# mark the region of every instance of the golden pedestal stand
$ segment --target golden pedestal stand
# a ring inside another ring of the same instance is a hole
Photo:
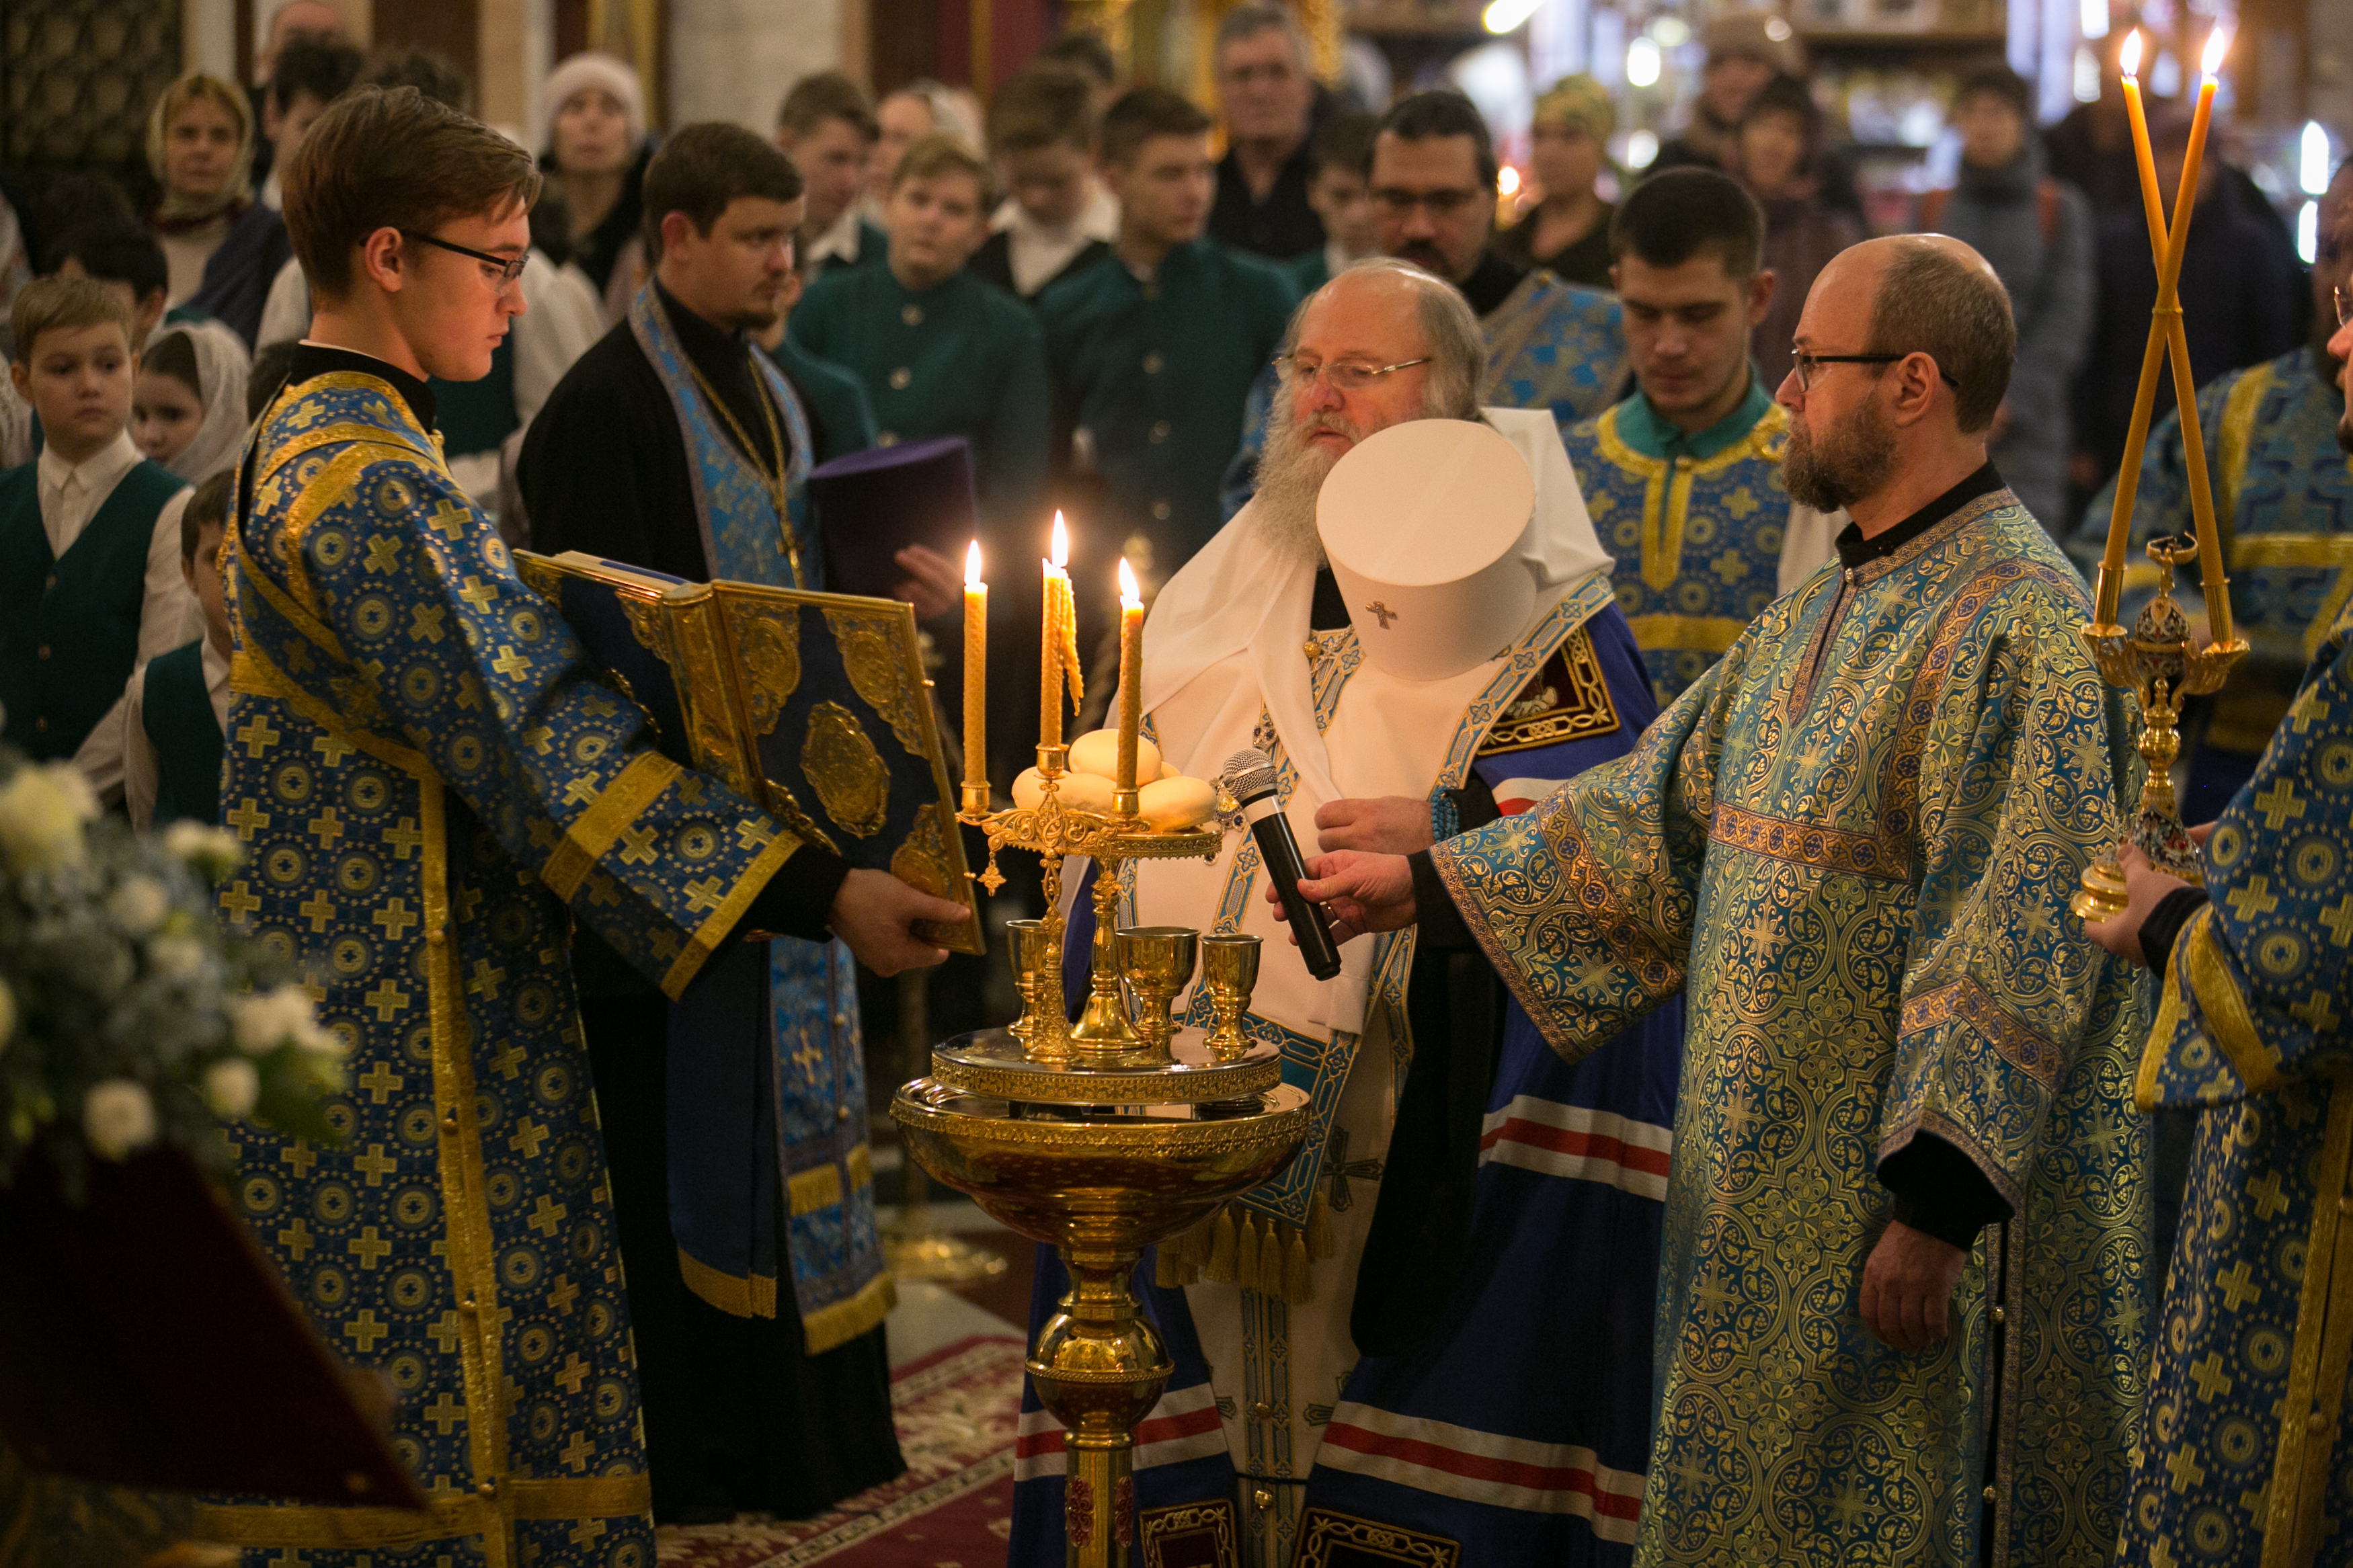
[[[1156,832],[1128,810],[1109,816],[1069,810],[1059,799],[1067,748],[1040,746],[1041,800],[1033,807],[990,813],[983,785],[967,786],[962,820],[987,830],[991,857],[983,885],[1001,886],[994,857],[1008,846],[1042,856],[1047,918],[1015,923],[1012,957],[1025,1012],[1017,1025],[955,1037],[933,1051],[932,1076],[902,1086],[892,1108],[909,1157],[1014,1232],[1057,1247],[1073,1282],[1025,1363],[1042,1403],[1067,1428],[1066,1530],[1071,1568],[1125,1568],[1134,1562],[1133,1431],[1158,1399],[1174,1367],[1129,1285],[1144,1247],[1183,1229],[1275,1173],[1295,1154],[1308,1130],[1305,1093],[1281,1084],[1279,1047],[1249,1042],[1236,1028],[1256,972],[1255,939],[1208,937],[1180,926],[1114,930],[1122,864],[1134,858],[1213,857],[1222,839],[1218,829]],[[1081,1021],[1068,1023],[1061,978],[1064,924],[1058,912],[1063,856],[1089,855],[1098,863],[1092,985]],[[1172,1027],[1167,1010],[1205,953],[1217,1026],[1209,1035]]]
[[[2137,748],[2147,770],[2140,800],[2118,849],[2085,869],[2071,909],[2086,921],[2112,920],[2127,907],[2126,883],[2119,861],[2122,844],[2131,844],[2162,871],[2198,886],[2204,882],[2200,858],[2179,817],[2169,770],[2180,752],[2178,723],[2186,696],[2210,694],[2221,689],[2231,668],[2249,649],[2242,638],[2193,647],[2189,619],[2170,594],[2174,570],[2199,559],[2199,545],[2189,537],[2150,540],[2147,551],[2163,573],[2159,592],[2137,615],[2130,633],[2115,625],[2086,624],[2078,630],[2107,684],[2133,691],[2145,724]]]

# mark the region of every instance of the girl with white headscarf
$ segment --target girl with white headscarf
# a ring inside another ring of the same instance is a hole
[[[617,321],[625,314],[644,267],[640,229],[642,179],[652,149],[647,135],[642,88],[629,64],[609,54],[592,51],[567,57],[550,75],[543,96],[548,120],[541,163],[560,203],[542,203],[541,216],[565,214],[564,233],[549,234],[545,223],[534,226],[534,242],[579,271],[603,304],[606,321]]]
[[[142,355],[133,392],[132,434],[142,454],[184,479],[197,483],[235,464],[247,426],[246,398],[250,365],[244,345],[235,333],[212,322],[167,326],[151,339]]]

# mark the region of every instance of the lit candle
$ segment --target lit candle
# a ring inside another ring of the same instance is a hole
[[[2165,338],[2154,321],[2146,349],[2129,423],[2124,462],[2117,474],[2109,529],[2095,589],[2094,622],[2103,626],[2116,623],[2141,456],[2153,407],[2158,358],[2164,353]],[[2156,178],[2137,75],[2143,47],[2137,27],[2127,36],[2119,52],[2119,68],[2146,201],[2156,203]],[[2153,254],[2161,270],[2158,308],[2161,313],[2167,302],[2162,282],[2162,255],[2153,241]]]
[[[982,576],[982,558],[976,539],[969,546],[966,558],[964,595],[964,776],[966,811],[987,810],[987,774],[984,733],[985,718],[987,585]]]
[[[1069,552],[1067,528],[1059,510],[1053,517],[1050,557],[1043,562],[1044,605],[1041,629],[1041,659],[1039,712],[1039,747],[1060,747],[1062,742],[1062,719],[1067,668],[1075,659],[1075,629],[1067,565]]]
[[[1121,559],[1117,573],[1121,599],[1117,769],[1115,804],[1121,815],[1134,816],[1137,809],[1137,759],[1141,716],[1140,688],[1141,639],[1144,614],[1137,581],[1125,557]]]
[[[2178,313],[2169,321],[2176,343],[2174,369],[2185,447],[2196,456],[2190,460],[2191,494],[2211,641],[2216,645],[2232,642],[2233,632],[2227,584],[2210,487],[2204,474],[2204,454],[2184,335]],[[2181,255],[2200,181],[2200,164],[2221,67],[2231,39],[2230,24],[2223,20],[2211,30],[2201,58],[2202,77],[2176,205],[2177,219],[2168,274],[2160,279],[2161,300],[2177,303],[2174,289],[2182,265]]]

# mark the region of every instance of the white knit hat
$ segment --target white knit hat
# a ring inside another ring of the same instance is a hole
[[[642,140],[647,131],[642,89],[637,72],[625,61],[606,52],[587,51],[570,56],[556,66],[548,78],[543,100],[546,123],[543,129],[552,146],[554,122],[567,100],[592,86],[607,91],[622,104],[633,142]]]

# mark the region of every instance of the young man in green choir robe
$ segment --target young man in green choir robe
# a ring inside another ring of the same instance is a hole
[[[1574,1061],[1680,990],[1688,1017],[1665,1215],[1656,1347],[1660,1390],[1635,1563],[2103,1563],[2113,1549],[2147,1352],[2146,1131],[2129,1107],[2138,1037],[2131,973],[2093,947],[2067,909],[2083,870],[2115,837],[2123,722],[2076,632],[2089,610],[2083,582],[1986,459],[1985,437],[2006,386],[2015,335],[2006,293],[1977,253],[1943,237],[1897,237],[1852,247],[1817,279],[1797,332],[1799,368],[1779,393],[1791,419],[1785,482],[1799,500],[1851,514],[1837,563],[1770,606],[1614,766],[1588,771],[1529,811],[1408,858],[1342,853],[1318,858],[1300,890],[1331,908],[1343,934],[1417,924],[1424,948],[1483,953],[1559,1053]]]
[[[1123,541],[1131,562],[1157,580],[1174,574],[1219,528],[1219,482],[1243,439],[1245,405],[1253,383],[1271,362],[1297,296],[1289,280],[1273,265],[1228,250],[1204,237],[1215,191],[1207,115],[1166,88],[1133,88],[1105,111],[1100,136],[1099,165],[1122,210],[1113,254],[1048,289],[1038,303],[1056,384],[1054,460],[1091,469],[1103,483],[1109,517],[1092,531]]]
[[[575,634],[515,574],[498,531],[453,480],[433,438],[430,378],[479,380],[516,313],[538,172],[512,142],[411,89],[369,89],[340,100],[313,127],[285,172],[285,217],[315,299],[312,323],[242,463],[227,548],[234,652],[223,816],[248,857],[222,889],[223,916],[305,963],[324,1024],[348,1043],[347,1089],[325,1107],[343,1139],[324,1147],[252,1125],[229,1129],[241,1214],[323,1340],[399,1391],[389,1438],[433,1501],[427,1514],[242,1497],[200,1509],[195,1533],[265,1559],[351,1568],[396,1553],[505,1568],[651,1562],[654,1546],[637,1371],[609,1181],[568,949],[576,926],[673,998],[752,932],[839,937],[878,970],[940,962],[909,925],[955,910],[880,872],[851,870],[713,780],[662,757],[628,697],[601,684]]]
[[[182,479],[141,456],[128,430],[135,361],[133,320],[117,292],[90,279],[40,279],[19,290],[11,308],[17,357],[8,369],[14,387],[40,420],[45,444],[38,458],[0,474],[0,737],[37,759],[72,759],[104,802],[119,801],[122,789],[122,697],[133,672],[201,629],[197,608],[179,574],[180,518],[191,491]]]
[[[204,635],[153,659],[128,683],[123,702],[124,805],[133,826],[142,831],[184,818],[214,825],[219,818],[219,785],[228,701],[232,642],[218,559],[237,473],[227,468],[197,486],[179,520],[182,576],[204,612]]]
[[[1013,298],[966,271],[964,265],[987,234],[988,176],[986,165],[955,138],[932,135],[911,145],[900,160],[884,208],[890,229],[886,264],[831,270],[811,286],[792,314],[786,337],[797,346],[849,370],[866,389],[883,443],[960,435],[972,445],[983,520],[993,530],[1019,530],[1025,550],[1043,521],[1050,396],[1042,340],[1036,319]]]
[[[2146,1424],[2125,1501],[2119,1565],[2155,1568],[2200,1562],[2343,1564],[2353,1523],[2353,1471],[2348,1473],[2345,1397],[2353,1359],[2353,609],[2342,610],[2322,636],[2293,702],[2252,775],[2219,819],[2191,832],[2203,847],[2203,886],[2193,887],[2155,868],[2136,847],[2124,849],[2128,908],[2090,933],[2122,959],[2147,964],[2161,978],[2160,1006],[2138,1068],[2137,1098],[2143,1110],[2188,1110],[2199,1117],[2180,1230],[2163,1298]],[[2337,367],[2335,439],[2310,457],[2315,464],[2353,461],[2353,321],[2340,321],[2325,348]]]
[[[1749,355],[1750,331],[1767,310],[1777,279],[1759,266],[1765,219],[1755,201],[1736,182],[1715,170],[1669,171],[1634,188],[1611,225],[1612,281],[1623,306],[1638,389],[1596,417],[1564,426],[1563,437],[1599,535],[1615,555],[1616,595],[1641,647],[1662,709],[1704,672],[1767,605],[1827,559],[1831,529],[1814,513],[1797,520],[1779,475],[1789,417],[1757,377]]]

